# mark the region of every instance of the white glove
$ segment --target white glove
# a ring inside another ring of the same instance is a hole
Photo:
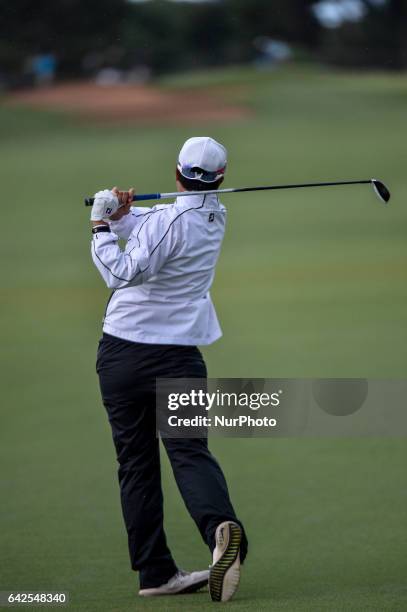
[[[97,192],[94,197],[95,199],[91,211],[91,221],[99,221],[107,219],[117,211],[119,207],[119,201],[116,195],[107,189]]]

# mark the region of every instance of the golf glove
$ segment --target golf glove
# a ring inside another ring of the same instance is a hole
[[[108,189],[97,192],[94,197],[94,201],[91,212],[91,221],[99,221],[107,219],[117,211],[119,207],[119,201],[116,195],[109,190]]]

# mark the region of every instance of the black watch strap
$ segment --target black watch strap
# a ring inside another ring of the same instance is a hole
[[[96,226],[92,228],[92,234],[95,234],[103,232],[109,232],[111,231],[109,226],[105,225],[99,225],[101,226]]]

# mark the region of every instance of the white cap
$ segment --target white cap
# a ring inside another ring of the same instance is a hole
[[[210,137],[195,137],[187,140],[184,144],[179,154],[178,169],[185,178],[211,183],[224,176],[226,170],[227,160],[227,151],[225,147]]]

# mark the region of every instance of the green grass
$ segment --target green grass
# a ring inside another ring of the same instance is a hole
[[[227,234],[213,291],[225,338],[204,351],[211,376],[403,378],[407,364],[406,215],[407,190],[403,128],[406,122],[407,80],[404,76],[346,74],[295,68],[281,72],[256,74],[244,69],[166,80],[163,87],[230,86],[227,95],[251,106],[254,115],[241,123],[119,128],[86,126],[59,115],[0,107],[2,190],[1,365],[2,381],[1,472],[1,554],[0,589],[69,590],[72,610],[128,611],[132,610],[187,611],[214,609],[206,594],[149,601],[136,600],[137,578],[129,571],[109,428],[99,396],[94,364],[101,319],[108,294],[90,260],[88,217],[81,198],[103,186],[134,184],[139,190],[171,190],[176,153],[185,138],[206,132],[226,143],[230,152],[229,185],[375,177],[385,179],[394,194],[389,208],[382,207],[367,187],[224,197],[229,210]],[[227,609],[239,611],[406,611],[407,443],[402,439],[342,439],[216,440],[212,445],[226,472],[235,506],[248,527],[251,549],[239,594]],[[184,509],[165,458],[163,471],[168,539],[179,564],[187,569],[208,566],[208,555]]]

